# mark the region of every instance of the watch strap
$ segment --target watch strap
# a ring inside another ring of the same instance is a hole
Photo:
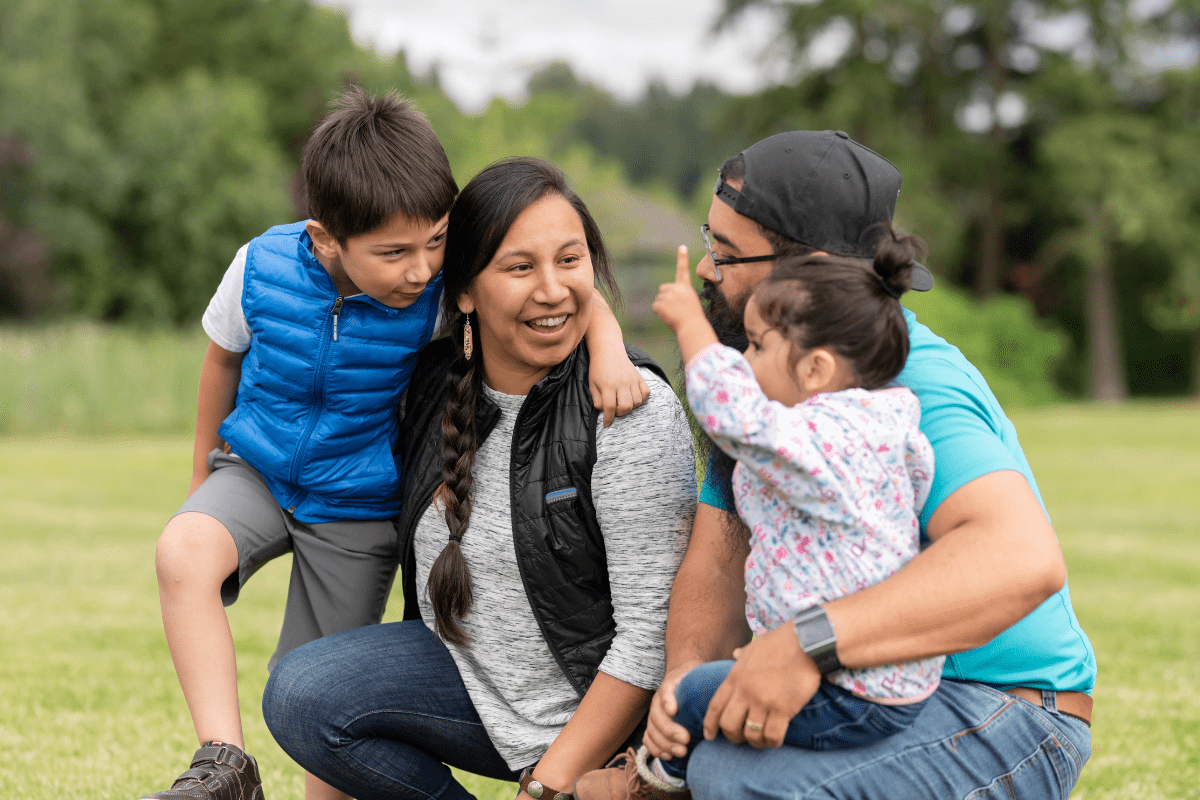
[[[574,794],[558,791],[543,784],[532,776],[533,767],[526,767],[522,772],[519,779],[519,788],[535,800],[575,800]]]
[[[793,619],[793,625],[802,650],[812,659],[823,676],[844,668],[838,659],[836,647],[837,640],[831,624],[822,606],[814,606],[802,612]]]

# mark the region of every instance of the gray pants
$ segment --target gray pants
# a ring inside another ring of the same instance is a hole
[[[398,541],[393,520],[347,521],[308,524],[295,519],[278,505],[259,472],[242,459],[214,450],[209,456],[210,476],[182,505],[177,513],[199,512],[218,520],[230,533],[238,549],[239,569],[225,580],[220,591],[226,607],[236,601],[241,588],[255,571],[272,559],[291,551],[294,559],[279,645],[269,662],[269,670],[290,650],[322,636],[381,621],[398,563]]]

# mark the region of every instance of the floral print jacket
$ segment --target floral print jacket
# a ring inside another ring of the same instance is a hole
[[[854,389],[816,395],[792,407],[766,399],[744,357],[734,349],[714,344],[696,355],[686,366],[687,398],[700,424],[719,447],[738,461],[732,479],[738,513],[751,529],[751,551],[745,565],[748,621],[756,635],[768,632],[808,608],[848,595],[886,579],[919,552],[919,513],[929,494],[934,468],[932,446],[919,430],[920,408],[916,395],[901,386],[874,391]],[[892,704],[915,702],[929,696],[940,682],[943,656],[875,668],[842,670],[831,675],[830,681],[866,699]]]

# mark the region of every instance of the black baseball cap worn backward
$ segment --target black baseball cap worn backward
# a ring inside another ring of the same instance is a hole
[[[902,181],[901,173],[889,160],[853,140],[842,131],[793,131],[770,136],[741,152],[746,167],[740,192],[719,177],[713,192],[736,212],[804,245],[836,255],[873,260],[876,246],[884,233],[884,224],[890,224]],[[933,276],[923,265],[913,262],[912,289],[925,292],[933,287]]]

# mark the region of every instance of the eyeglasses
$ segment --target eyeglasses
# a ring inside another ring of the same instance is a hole
[[[708,224],[702,224],[700,228],[707,254],[712,262],[717,282],[722,280],[720,269],[721,266],[770,261],[775,260],[776,254],[742,257],[727,257],[719,258],[713,253],[710,230]]]

